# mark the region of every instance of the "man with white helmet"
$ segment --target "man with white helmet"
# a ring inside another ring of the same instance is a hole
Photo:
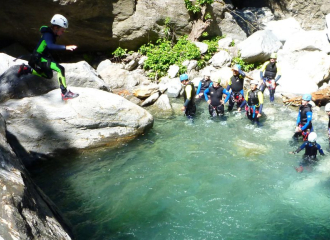
[[[244,106],[245,106],[246,114],[248,118],[249,119],[254,123],[256,122],[259,126],[259,119],[262,115],[263,101],[263,93],[257,88],[258,84],[258,80],[251,80],[250,85],[251,89],[247,91],[245,98],[238,110],[239,113]]]
[[[212,82],[210,78],[210,73],[208,72],[206,73],[205,73],[204,77],[199,83],[196,94],[196,98],[198,99],[203,98],[204,94],[204,91],[211,86],[212,86]]]
[[[272,53],[270,57],[270,60],[264,63],[260,71],[260,78],[262,82],[260,86],[260,89],[263,93],[266,87],[267,87],[269,91],[270,97],[270,102],[274,102],[274,96],[276,87],[276,83],[280,78],[281,76],[280,69],[277,64],[276,59],[277,61],[277,55],[276,53]]]
[[[231,111],[236,103],[238,109],[244,100],[244,93],[243,89],[244,85],[244,79],[247,75],[241,70],[241,66],[238,64],[236,64],[232,67],[233,75],[229,80],[228,83],[226,90],[229,91],[231,88],[231,96],[229,100],[228,112],[229,111]]]
[[[310,165],[311,164],[315,163],[316,159],[317,151],[319,151],[320,155],[324,155],[324,153],[321,146],[316,142],[317,138],[317,134],[315,132],[311,132],[308,137],[308,141],[306,141],[297,149],[293,152],[290,152],[294,154],[301,152],[300,151],[304,149],[305,149],[305,153],[303,157],[303,161],[301,162],[299,167],[296,168],[297,173],[298,172],[302,172],[304,167],[306,167]]]
[[[309,133],[313,132],[312,119],[312,107],[309,103],[312,99],[312,95],[310,94],[304,94],[302,98],[302,104],[300,105],[296,123],[296,128],[293,137],[294,140],[298,140],[298,136],[302,136],[304,141],[306,141]]]
[[[65,71],[64,67],[55,62],[50,52],[50,51],[55,50],[64,50],[73,51],[78,47],[75,45],[60,45],[56,44],[56,38],[62,36],[64,32],[68,27],[68,21],[64,16],[59,14],[55,14],[50,21],[51,25],[50,27],[46,26],[42,26],[40,29],[41,35],[42,35],[29,61],[29,65],[27,66],[23,64],[20,67],[17,74],[19,77],[24,74],[31,74],[50,79],[53,77],[53,71],[56,71],[58,75],[58,79],[61,91],[61,95],[63,100],[71,99],[80,96],[68,90],[67,91],[67,87],[65,77]]]

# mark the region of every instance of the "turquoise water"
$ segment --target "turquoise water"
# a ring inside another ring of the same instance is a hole
[[[323,157],[312,171],[296,172],[294,166],[298,165],[302,155],[289,155],[289,151],[295,150],[298,145],[291,146],[289,142],[293,132],[297,113],[293,110],[266,105],[263,126],[258,128],[250,124],[243,114],[226,113],[227,120],[209,120],[206,103],[201,103],[198,108],[199,112],[193,124],[181,116],[175,116],[169,119],[155,119],[154,128],[137,139],[116,149],[83,153],[79,156],[64,158],[35,167],[32,173],[36,182],[57,205],[72,223],[77,239],[243,239],[330,239],[330,169],[329,156]],[[315,128],[319,135],[319,143],[325,147],[327,142],[325,125],[315,123]]]

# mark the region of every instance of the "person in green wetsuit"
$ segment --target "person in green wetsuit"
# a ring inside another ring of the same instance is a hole
[[[55,62],[50,52],[50,51],[55,50],[64,50],[73,51],[78,47],[75,45],[60,45],[56,44],[56,38],[62,36],[64,32],[68,27],[68,22],[64,15],[56,14],[51,18],[51,27],[45,26],[40,27],[41,36],[42,35],[29,61],[29,65],[22,64],[19,69],[17,74],[19,78],[22,74],[31,74],[50,79],[53,77],[53,71],[56,71],[58,75],[58,79],[61,91],[61,95],[63,100],[71,99],[79,96],[79,94],[76,94],[68,90],[67,88],[65,76],[65,71],[64,67]]]
[[[181,110],[185,112],[185,117],[186,115],[189,119],[193,118],[196,112],[196,106],[194,102],[194,99],[196,94],[194,84],[191,82],[189,82],[188,76],[187,74],[184,74],[180,75],[180,80],[184,86],[184,90],[183,94],[184,100],[184,104]]]

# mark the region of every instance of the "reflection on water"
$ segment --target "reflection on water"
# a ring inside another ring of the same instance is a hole
[[[144,135],[120,148],[89,153],[85,153],[73,158],[60,159],[37,168],[33,174],[36,181],[58,206],[73,225],[77,239],[328,239],[330,235],[329,217],[330,207],[330,170],[329,157],[322,158],[313,172],[297,174],[294,169],[301,159],[301,155],[289,155],[288,152],[294,150],[298,145],[290,146],[289,141],[293,133],[297,113],[290,110],[280,110],[266,104],[265,108],[271,109],[272,115],[269,115],[261,128],[257,128],[249,123],[243,114],[227,113],[227,121],[209,119],[206,103],[201,103],[199,107],[199,113],[193,124],[180,115],[169,119],[156,119],[153,129]],[[325,146],[326,142],[325,127],[316,125],[320,144]]]

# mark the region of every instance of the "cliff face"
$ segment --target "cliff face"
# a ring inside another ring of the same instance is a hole
[[[32,181],[24,167],[13,152],[6,139],[6,125],[1,115],[0,117],[0,200],[1,209],[0,214],[0,239],[7,239],[5,240],[15,239],[72,239],[69,235],[70,231],[68,226],[52,203],[39,189]]]
[[[164,1],[144,0],[62,0],[58,1],[52,0],[38,0],[32,1],[12,0],[1,3],[3,11],[0,17],[0,21],[4,23],[0,29],[0,45],[7,45],[13,42],[19,42],[25,47],[32,51],[40,36],[39,31],[40,26],[49,24],[51,17],[56,13],[60,13],[68,17],[70,27],[59,42],[63,44],[78,44],[80,51],[106,51],[115,49],[119,46],[133,50],[148,41],[155,40],[164,35],[165,19],[170,18],[176,34],[181,35],[190,33],[192,26],[191,22],[192,16],[188,13],[183,0],[168,0]],[[232,28],[236,35],[239,29],[231,23],[225,22],[225,7],[232,9],[248,7],[269,7],[274,13],[277,19],[293,16],[300,22],[303,28],[307,30],[324,28],[324,17],[330,10],[330,0],[311,1],[295,0],[258,0],[254,1],[248,0],[227,0],[223,1],[216,1],[208,11],[212,14],[213,22],[209,30],[210,34],[219,35],[230,33]]]

